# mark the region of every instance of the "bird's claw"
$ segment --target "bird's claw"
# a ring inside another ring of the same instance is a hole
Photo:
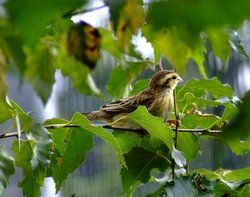
[[[167,122],[170,126],[175,125],[177,127],[179,127],[181,125],[181,121],[177,119],[170,119],[172,120],[167,120]]]

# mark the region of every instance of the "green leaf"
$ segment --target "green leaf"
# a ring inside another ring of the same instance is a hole
[[[214,181],[219,179],[225,182],[226,181],[228,181],[228,185],[230,185],[230,183],[241,181],[248,179],[249,179],[249,175],[250,169],[248,166],[247,168],[237,169],[239,170],[223,169],[221,168],[213,172],[206,169],[196,169],[191,172],[194,173],[199,173],[204,175],[208,178],[209,178]]]
[[[175,163],[180,167],[184,167],[186,164],[187,163],[185,157],[184,159],[183,153],[175,148],[173,148],[173,150],[171,154],[173,159],[174,159]]]
[[[249,179],[250,169],[250,167],[246,167],[248,168],[244,168],[236,170],[227,170],[221,171],[221,173],[225,178],[226,180],[231,181],[237,182],[238,181],[242,180]]]
[[[164,171],[170,164],[164,157],[164,156],[153,153],[145,150],[141,148],[134,148],[133,150],[126,154],[125,153],[125,158],[128,169],[127,169],[123,167],[120,172],[122,181],[123,189],[127,196],[131,196],[134,192],[139,184],[148,182],[151,176],[150,174],[151,170],[156,169],[161,170],[159,171]]]
[[[237,195],[236,191],[235,191],[228,186],[228,185],[223,182],[221,182],[217,183],[214,187],[215,195],[215,197],[220,197],[224,195],[234,196]]]
[[[241,187],[243,188],[239,188],[238,195],[239,196],[250,196],[250,184],[245,184]]]
[[[38,39],[45,31],[46,25],[55,18],[60,16],[63,12],[67,10],[74,9],[83,5],[86,2],[81,0],[70,1],[66,0],[62,0],[59,4],[55,1],[46,0],[42,1],[34,0],[36,1],[29,0],[25,0],[21,2],[17,0],[9,1],[5,4],[6,9],[7,7],[8,16],[10,16],[10,20],[22,37],[26,43],[33,45]],[[32,28],[35,23],[36,28]]]
[[[181,111],[182,114],[187,114],[193,111],[201,109],[202,112],[205,109],[209,110],[211,106],[212,107],[224,106],[224,109],[222,117],[221,117],[223,121],[227,121],[232,119],[238,111],[235,102],[236,100],[234,96],[232,99],[225,97],[215,100],[211,100],[212,98],[211,99],[205,98],[202,97],[205,92],[203,90],[203,93],[198,90],[197,91],[192,93],[187,91],[190,89],[183,91],[178,97],[178,106]]]
[[[25,61],[26,57],[24,53],[22,40],[19,37],[15,36],[9,36],[5,38],[6,45],[8,49],[8,54],[14,61],[21,75],[22,78],[27,67]]]
[[[165,154],[167,155],[169,151],[165,145],[164,144],[160,146],[156,147],[153,147],[151,144],[150,136],[148,135],[142,137],[137,133],[129,133],[122,131],[115,131],[112,133],[118,142],[123,152],[123,153],[127,153],[131,151],[132,149],[136,147],[140,148],[144,148],[143,149],[153,153],[158,153]]]
[[[154,50],[154,62],[156,65],[159,61],[162,55],[162,52],[159,46],[158,45],[157,40],[156,42],[157,36],[156,37],[155,33],[151,27],[149,26],[143,26],[142,29],[142,36],[146,38],[147,42],[151,43],[152,46]]]
[[[59,56],[58,59],[57,67],[61,70],[63,75],[71,77],[74,87],[80,92],[89,95],[95,96],[102,97],[100,90],[98,89],[92,76],[89,68],[83,65],[72,57],[68,57],[65,53],[66,52],[61,51]]]
[[[35,142],[33,141],[23,141],[19,144],[18,140],[14,140],[12,144],[12,148],[15,156],[15,162],[16,166],[22,168],[23,172],[23,178],[21,182],[19,182],[19,187],[21,187],[23,191],[23,195],[26,196],[31,197],[36,196],[40,196],[40,186],[38,182],[33,180],[35,178],[32,166],[31,161],[34,155],[33,149],[34,151]]]
[[[52,89],[52,87],[55,81],[55,76],[54,78],[56,68],[55,67],[55,55],[53,55],[52,50],[47,47],[43,46],[39,46],[35,49],[30,50],[26,49],[27,57],[27,69],[25,73],[26,76],[30,84],[32,85],[36,92],[40,97],[44,104],[46,102],[50,96]]]
[[[196,128],[210,129],[217,124],[219,127],[222,122],[222,120],[218,117],[212,114],[210,115],[206,115],[190,114],[186,114],[182,119],[181,117],[181,121],[183,128],[195,129]]]
[[[115,131],[112,133],[113,135],[116,139],[121,148],[123,153],[127,153],[133,149],[134,147],[138,146],[141,141],[140,136],[139,138],[138,134],[134,133],[129,133],[129,134],[123,131]]]
[[[128,62],[128,63],[127,67],[118,66],[114,69],[112,71],[110,74],[109,81],[106,87],[108,91],[110,96],[113,98],[120,98],[124,96],[124,91],[126,95],[126,91],[136,77],[137,77],[141,74],[142,70],[144,70],[147,65],[146,63],[142,62]]]
[[[224,120],[229,120],[236,115],[237,111],[238,111],[237,108],[234,103],[233,99],[224,98],[215,100],[210,100],[197,97],[191,99],[191,103],[196,102],[200,107],[205,108],[209,106],[217,107],[219,106],[223,106],[225,107],[224,112],[222,118]]]
[[[14,175],[15,170],[14,165],[14,160],[11,156],[7,149],[1,143],[0,145],[0,176],[1,174],[0,183],[0,196],[3,196],[4,191],[7,187],[9,182],[9,178],[13,173]]]
[[[104,0],[105,4],[106,4],[110,7],[109,11],[111,16],[111,19],[113,23],[114,29],[116,32],[117,28],[119,22],[120,10],[122,9],[126,2],[126,0],[113,1],[111,0]]]
[[[225,33],[225,31],[221,28],[209,28],[205,30],[208,35],[210,43],[211,42],[213,50],[216,56],[217,55],[224,63],[229,55],[230,50],[229,39],[229,35]]]
[[[205,95],[205,91],[207,91],[212,94],[212,96],[216,99],[220,99],[218,98],[229,96],[227,97],[232,98],[234,94],[233,90],[232,89],[229,85],[225,85],[220,82],[215,76],[214,78],[210,79],[201,79],[199,80],[195,79],[191,80],[184,85],[178,92],[177,97],[180,98],[183,96],[184,92],[196,93],[198,91],[203,91]]]
[[[165,29],[161,31],[157,32],[156,37],[157,39],[155,40],[156,44],[160,49],[160,51],[166,55],[167,59],[169,59],[173,66],[175,66],[178,70],[180,72],[184,73],[185,71],[185,67],[188,61],[192,56],[192,50],[190,46],[184,41],[183,40],[182,36],[187,34],[182,32],[186,30],[175,28],[177,27],[173,27],[166,30]],[[204,51],[201,51],[201,55],[202,53]]]
[[[234,0],[229,0],[226,4],[222,1],[212,0],[205,0],[201,1],[188,1],[184,2],[172,1],[158,1],[150,4],[149,9],[148,16],[154,28],[158,29],[163,27],[174,26],[183,26],[187,28],[192,36],[198,36],[198,33],[205,29],[205,27],[219,27],[227,25],[237,26],[241,24],[246,18],[250,18],[250,15],[248,11],[250,8],[250,4],[248,0],[243,0],[239,2],[235,2]]]
[[[172,132],[172,131],[169,127],[164,124],[162,119],[154,116],[150,114],[144,106],[139,106],[136,110],[128,115],[128,119],[129,118],[138,124],[142,127],[149,132],[150,136],[165,143],[167,147],[171,150],[173,149]]]
[[[7,87],[6,85],[4,76],[5,74],[3,70],[4,69],[0,69],[0,101],[5,98],[7,91]],[[3,58],[1,52],[0,53],[0,58],[4,59]]]
[[[210,180],[215,180],[220,178],[219,174],[218,174],[215,172],[205,169],[196,169],[191,172],[193,173],[199,173],[206,176],[206,177],[212,179]]]
[[[204,45],[202,43],[198,42],[197,42],[195,46],[194,46],[192,51],[191,53],[191,57],[196,63],[202,76],[206,79],[207,77],[206,70],[205,72],[204,62],[205,60],[204,55],[206,51],[206,49]]]
[[[231,46],[237,53],[241,54],[246,57],[248,58],[249,56],[244,46],[242,41],[243,41],[238,31],[232,30],[230,32],[229,30],[230,37],[229,42]]]
[[[125,1],[125,5],[124,3],[120,1],[118,6],[120,7],[119,13],[119,17],[117,26],[115,30],[118,42],[120,47],[125,49],[126,50],[130,42],[132,37],[138,30],[143,24],[144,16],[144,12],[143,5],[141,0],[129,0]],[[115,3],[116,6],[119,3]],[[116,23],[117,19],[115,19]],[[111,9],[113,9],[112,6]]]
[[[237,155],[241,155],[248,154],[250,149],[250,141],[249,139],[245,140],[241,140],[238,138],[233,138],[222,136],[224,137],[218,138],[222,141],[229,146],[233,153],[235,153]]]
[[[142,148],[147,151],[158,154],[165,155],[167,156],[170,161],[172,159],[169,153],[170,153],[170,152],[167,146],[161,141],[159,142],[157,141],[158,144],[156,146],[153,142],[152,144],[152,137],[149,135],[148,135],[144,136],[144,137],[140,139],[140,141],[138,145],[139,148]]]
[[[157,190],[153,192],[146,195],[146,197],[160,197],[165,195],[166,193],[165,189],[165,185],[162,186]]]
[[[26,131],[27,127],[27,124],[26,124],[28,121],[28,124],[32,122],[31,118],[12,100],[7,97],[9,96],[5,96],[4,98],[0,100],[0,111],[2,115],[0,118],[0,124],[12,118],[13,119],[9,122],[13,123],[3,132],[3,135],[7,134],[12,127],[15,126],[16,128],[18,141],[20,142],[22,129]],[[24,127],[21,127],[22,126]]]
[[[234,118],[238,111],[238,109],[235,105],[235,104],[229,101],[230,102],[225,102],[221,105],[224,106],[225,106],[225,107],[222,118],[224,121],[227,120],[232,120]]]
[[[34,125],[27,133],[27,141],[20,141],[20,144],[18,141],[14,141],[12,147],[15,156],[16,166],[23,168],[23,178],[19,185],[23,190],[23,195],[32,196],[40,196],[40,187],[44,184],[44,180],[46,176],[46,171],[49,165],[51,153],[50,149],[51,143],[51,139],[49,134],[46,129],[39,125]]]
[[[33,126],[34,125],[33,122],[32,118],[27,114],[29,113],[25,113],[21,107],[13,100],[8,98],[9,101],[11,106],[13,109],[14,110],[12,115],[15,117],[16,116],[18,116],[18,118],[20,122],[21,129],[25,131],[25,132],[29,132]]]
[[[35,124],[27,134],[27,139],[34,142],[33,156],[31,160],[30,160],[32,167],[34,179],[39,185],[43,185],[44,181],[44,179],[46,176],[46,171],[48,167],[50,162],[51,152],[50,147],[51,149],[52,142],[50,133],[43,127],[41,125]]]
[[[142,30],[143,35],[147,40],[147,41],[151,43],[154,50],[155,61],[157,64],[160,58],[161,58],[162,54],[166,55],[166,58],[169,59],[173,66],[177,68],[178,72],[185,73],[186,71],[186,65],[189,59],[191,58],[195,60],[199,68],[202,75],[206,78],[206,75],[203,64],[204,60],[204,56],[205,48],[202,44],[197,38],[192,35],[188,35],[191,33],[186,28],[173,26],[175,27],[163,28],[157,30],[151,27],[145,26]]]
[[[145,90],[148,86],[149,84],[149,79],[144,79],[140,80],[137,80],[133,86],[133,88],[131,92],[130,91],[130,95],[134,95],[140,92],[141,91]]]
[[[213,172],[205,169],[197,169],[192,171],[192,173],[197,174],[204,176],[208,179],[209,179],[215,182],[213,184],[212,182],[214,192],[216,196],[221,196],[224,194],[232,195],[236,195],[239,190],[247,184],[245,183],[249,183],[249,176],[250,168],[248,167],[249,168],[244,168],[237,170],[221,169],[221,168]]]
[[[0,115],[1,113],[0,118],[0,124],[4,123],[6,121],[12,117],[12,110],[13,112],[12,108],[5,102],[6,101],[0,100]]]
[[[196,156],[200,148],[199,140],[197,136],[192,133],[179,132],[177,140],[178,140],[177,144],[178,150],[180,150],[184,155],[187,161],[190,161],[191,159],[195,159]]]
[[[197,189],[193,183],[191,176],[187,176],[189,177],[182,177],[174,179],[174,182],[168,183],[167,182],[166,189],[166,193],[168,197],[186,196],[194,197],[197,196],[207,196],[207,194],[203,193],[202,193]]]
[[[119,60],[120,58],[121,60],[121,56],[122,52],[118,45],[118,42],[114,39],[112,34],[109,30],[102,28],[98,28],[99,33],[100,33],[102,38],[101,41],[101,49],[102,49],[108,52],[114,57]]]
[[[232,95],[234,94],[230,86],[221,84],[219,80],[215,78],[211,79],[204,79],[198,80],[194,79],[188,82],[182,87],[177,89],[178,106],[184,114],[188,112],[189,113],[200,108],[206,109],[211,106],[215,107],[220,106],[224,106],[224,112],[222,116],[222,121],[227,120],[226,121],[230,120],[234,116],[237,111],[235,104],[235,97]],[[206,94],[209,93],[213,96],[212,97],[208,95]],[[210,98],[212,99],[207,99],[207,97]],[[214,98],[217,100],[212,100]]]
[[[52,172],[52,176],[55,182],[56,186],[56,191],[58,192],[61,186],[62,182],[66,179],[69,174],[74,172],[84,161],[87,153],[93,146],[93,135],[84,129],[82,128],[76,127],[74,128],[57,128],[49,129],[49,131],[52,135],[53,140],[54,144],[54,153],[51,160],[50,168]],[[69,124],[70,122],[65,120],[57,119],[53,119],[46,121],[45,126],[57,124]]]
[[[75,113],[73,117],[71,122],[65,120],[57,119],[47,120],[44,127],[51,128],[50,125],[61,125],[73,124],[78,126],[71,128],[73,127],[63,128],[58,127],[50,129],[50,131],[54,140],[56,150],[53,158],[53,162],[51,166],[53,177],[55,181],[56,185],[56,190],[59,190],[62,182],[66,179],[66,177],[82,164],[86,155],[87,151],[91,149],[93,145],[93,134],[98,136],[105,140],[111,146],[118,156],[123,166],[126,166],[123,156],[123,153],[121,148],[115,137],[100,126],[96,127],[91,125],[89,121],[86,118],[86,117],[79,113]]]
[[[247,92],[245,96],[239,106],[239,110],[237,114],[230,124],[219,137],[222,141],[229,145],[232,151],[238,155],[240,155],[248,153],[250,149],[250,138],[249,140],[250,132],[249,126],[250,108],[250,92]]]
[[[126,163],[125,163],[122,150],[119,144],[114,136],[109,132],[108,132],[100,126],[92,126],[89,121],[85,116],[78,112],[76,113],[75,113],[72,119],[71,123],[79,126],[87,131],[100,137],[110,145],[113,149],[117,155],[122,165],[126,167]]]
[[[17,132],[17,136],[20,143],[21,135],[22,130],[28,132],[31,128],[33,124],[33,121],[31,117],[26,113],[25,113],[19,105],[11,99],[10,99],[6,96],[5,100],[4,102],[9,106],[9,110],[10,110],[13,123],[13,124],[16,128]]]
[[[106,87],[106,88],[109,93],[109,95],[113,98],[120,98],[124,96],[124,93],[127,88],[128,88],[129,82],[131,82],[133,80],[132,78],[128,76],[128,71],[124,68],[121,66],[117,66],[116,68],[112,70],[109,76],[109,81]]]

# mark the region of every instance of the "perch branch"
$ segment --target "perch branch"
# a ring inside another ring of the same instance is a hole
[[[178,132],[184,132],[195,133],[208,134],[215,133],[213,134],[220,133],[222,132],[222,130],[218,130],[204,129],[182,129],[178,128]],[[97,126],[102,126],[104,128],[118,130],[128,131],[135,132],[146,132],[146,130],[142,128],[135,129],[127,128],[115,127],[108,125],[94,125]],[[176,131],[176,128],[172,128],[173,131]]]
[[[198,133],[202,135],[207,135],[207,134],[211,135],[215,135],[221,133],[222,131],[223,130],[219,130],[201,129],[178,129],[178,132],[185,132],[194,133]],[[97,124],[96,124],[92,126],[100,126],[107,129],[112,129],[116,130],[129,131],[138,133],[147,132],[145,129],[141,128],[135,129],[128,128],[114,127],[109,125]],[[44,125],[44,128],[49,129],[67,128],[80,128],[80,126],[73,124],[55,124],[51,125]],[[17,137],[17,132],[10,132],[8,133],[4,133],[0,134],[0,139],[5,138],[13,137]],[[176,131],[175,127],[171,129],[174,131]],[[22,133],[24,132],[23,130]]]

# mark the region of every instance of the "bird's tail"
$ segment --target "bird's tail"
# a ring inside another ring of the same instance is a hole
[[[89,120],[96,120],[101,119],[101,112],[99,111],[92,111],[90,112],[83,112],[82,114],[86,116]]]

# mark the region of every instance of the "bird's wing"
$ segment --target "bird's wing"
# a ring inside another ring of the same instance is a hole
[[[151,96],[136,95],[128,98],[115,101],[108,104],[103,105],[101,108],[101,110],[103,110],[107,112],[116,113],[128,113],[132,112],[140,105],[144,105],[147,107],[149,107],[153,101],[153,97]]]

